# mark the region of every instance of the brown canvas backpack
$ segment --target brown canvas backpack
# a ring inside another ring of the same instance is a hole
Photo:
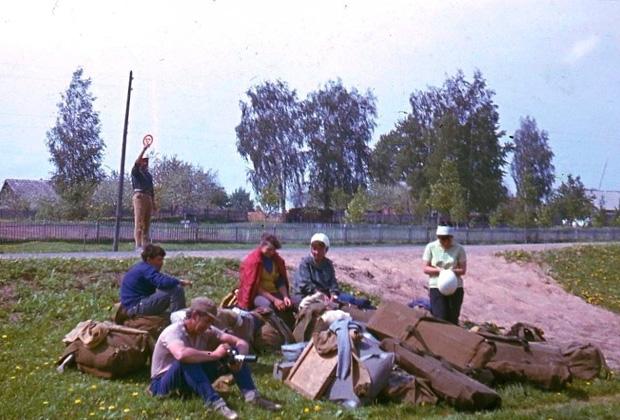
[[[151,340],[148,332],[114,324],[110,322],[100,322],[88,320],[79,324],[73,331],[66,336],[64,341],[67,345],[58,362],[59,366],[70,357],[80,371],[105,379],[111,379],[123,376],[146,368],[152,352]],[[75,334],[73,333],[76,329],[80,330]]]

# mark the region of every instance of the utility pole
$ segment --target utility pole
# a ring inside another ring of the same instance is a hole
[[[116,208],[115,227],[113,246],[113,251],[118,252],[120,226],[120,222],[122,214],[122,208],[123,190],[125,167],[126,144],[127,140],[128,121],[132,86],[132,71],[130,71],[129,77],[127,97],[125,118],[124,123],[121,158],[121,162],[119,176],[119,182],[117,202]]]

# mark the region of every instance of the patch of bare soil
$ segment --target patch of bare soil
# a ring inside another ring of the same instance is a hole
[[[600,347],[610,367],[616,370],[620,368],[620,315],[593,305],[563,290],[561,286],[534,264],[509,263],[494,254],[505,249],[538,250],[562,245],[512,245],[508,246],[466,246],[468,261],[468,270],[465,278],[465,297],[462,309],[461,321],[469,320],[476,323],[490,322],[502,327],[509,328],[519,321],[533,324],[544,330],[547,341],[561,345],[575,341],[582,343],[590,342]],[[408,303],[414,299],[428,296],[428,277],[422,273],[422,259],[423,247],[332,248],[327,256],[333,260],[339,281],[350,284],[357,289],[388,299]],[[306,252],[299,250],[281,250],[289,268],[295,268],[297,263]]]

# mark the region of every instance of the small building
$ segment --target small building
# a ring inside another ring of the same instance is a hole
[[[601,210],[609,217],[613,216],[620,208],[620,191],[601,190],[591,189],[587,191],[593,198],[592,202],[597,209]]]
[[[3,183],[0,192],[0,208],[24,211],[35,211],[40,201],[43,199],[50,201],[56,201],[58,197],[49,180],[6,179]]]

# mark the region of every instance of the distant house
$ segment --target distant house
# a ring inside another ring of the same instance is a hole
[[[620,191],[616,191],[598,190],[592,189],[587,191],[593,196],[593,203],[598,209],[603,211],[609,216],[614,215],[617,210],[620,209]]]
[[[43,199],[56,201],[58,198],[49,180],[42,180],[6,179],[3,183],[0,192],[0,208],[19,210],[36,210],[38,203]]]

